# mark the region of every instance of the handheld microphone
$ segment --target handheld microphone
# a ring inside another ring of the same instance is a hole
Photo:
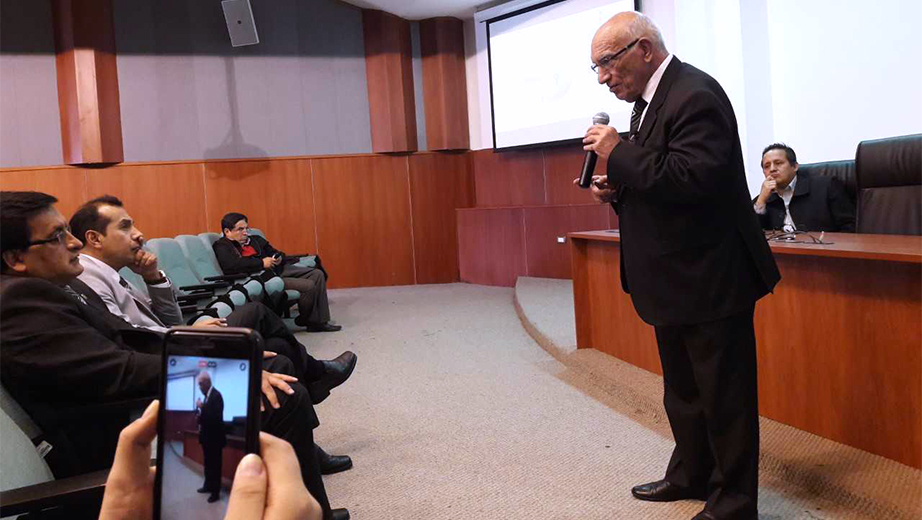
[[[579,187],[584,188],[589,188],[598,157],[596,153],[592,151],[588,151],[584,161],[579,179]],[[598,112],[592,119],[593,125],[606,125],[609,123],[610,119],[608,114],[604,112]]]

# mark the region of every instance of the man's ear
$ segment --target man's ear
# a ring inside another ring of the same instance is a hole
[[[99,232],[95,230],[88,230],[83,237],[76,237],[83,242],[84,248],[92,247],[97,248],[101,247],[101,238],[103,235]]]
[[[23,257],[23,251],[19,250],[8,250],[2,254],[2,260],[7,267],[13,271],[20,274],[24,274],[27,269]]]

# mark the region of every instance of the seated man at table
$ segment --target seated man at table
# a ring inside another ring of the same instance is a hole
[[[212,245],[221,268],[225,274],[248,273],[270,268],[283,279],[285,288],[298,291],[300,295],[298,306],[299,313],[295,320],[296,325],[305,327],[310,332],[332,332],[340,330],[341,326],[331,324],[329,304],[326,286],[326,275],[321,268],[308,267],[298,264],[283,262],[284,253],[276,249],[263,237],[249,234],[248,217],[240,213],[228,213],[221,219],[221,224],[223,236]]]
[[[855,209],[845,190],[844,186],[837,178],[825,176],[809,176],[796,173],[799,167],[794,150],[783,143],[773,143],[763,150],[761,166],[765,177],[760,193],[754,200],[754,210],[758,216],[763,229],[782,229],[789,232],[797,230],[806,231],[855,232]]]
[[[68,286],[84,271],[78,254],[83,244],[70,233],[66,221],[53,205],[57,199],[41,192],[0,192],[0,376],[3,384],[46,433],[61,441],[54,450],[67,452],[66,464],[53,469],[56,478],[106,468],[111,464],[120,430],[127,424],[127,417],[111,417],[107,420],[60,420],[76,409],[157,394],[161,375],[160,334],[133,326],[109,312],[105,305],[81,296]],[[297,455],[306,487],[322,506],[325,520],[349,518],[346,510],[331,511],[323,485],[313,441],[313,429],[320,425],[307,390],[290,375],[294,368],[290,360],[281,355],[264,362],[262,429],[291,442]]]

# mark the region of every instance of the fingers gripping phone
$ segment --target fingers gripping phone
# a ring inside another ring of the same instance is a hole
[[[227,508],[228,494],[238,462],[248,453],[258,453],[260,422],[260,406],[263,341],[260,333],[244,328],[209,328],[175,327],[164,336],[163,353],[153,519],[160,520],[202,519],[223,520]]]

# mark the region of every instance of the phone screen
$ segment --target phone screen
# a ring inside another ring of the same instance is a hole
[[[245,454],[254,450],[258,433],[258,418],[249,417],[254,407],[251,402],[259,398],[249,395],[256,388],[252,383],[253,371],[259,369],[247,353],[252,347],[239,339],[217,342],[225,348],[204,349],[200,355],[189,349],[172,348],[168,339],[164,358],[165,370],[158,441],[157,510],[162,520],[201,519],[224,519],[233,478],[238,464]],[[236,344],[231,350],[234,357],[222,357],[222,350],[227,353],[227,343]]]

